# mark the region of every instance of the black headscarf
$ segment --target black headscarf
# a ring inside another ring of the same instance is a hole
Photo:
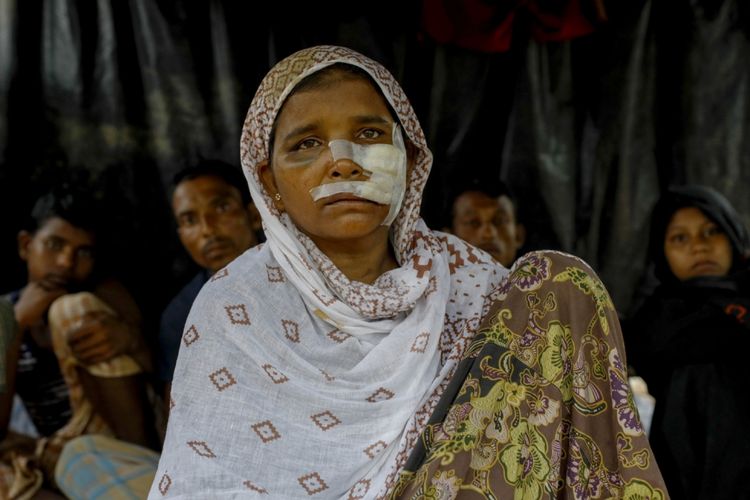
[[[726,198],[715,190],[706,186],[696,185],[681,186],[669,188],[654,207],[651,219],[649,255],[653,263],[656,277],[663,283],[671,283],[677,281],[666,260],[664,249],[664,240],[667,227],[672,217],[677,210],[687,207],[695,207],[699,209],[710,219],[720,227],[727,236],[732,246],[733,252],[733,262],[730,274],[743,270],[747,267],[747,260],[750,255],[750,236],[739,215]]]

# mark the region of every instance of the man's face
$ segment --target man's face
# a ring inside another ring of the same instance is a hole
[[[468,191],[461,194],[454,203],[453,210],[453,233],[460,238],[488,252],[499,262],[504,266],[509,267],[515,259],[518,249],[522,246],[524,237],[523,228],[516,223],[513,204],[507,196],[492,198],[483,193],[475,191]]]
[[[197,264],[213,273],[222,268],[249,248],[257,244],[254,228],[255,220],[249,208],[244,205],[240,191],[217,176],[202,176],[192,179],[183,181],[176,188],[172,199],[173,212],[177,221],[180,240],[192,258]]]
[[[72,289],[85,282],[92,274],[94,267],[94,248],[95,238],[91,232],[73,225],[60,217],[52,217],[44,222],[33,234],[26,231],[21,231],[18,236],[19,250],[20,257],[26,262],[29,282],[35,282],[48,289],[62,288],[67,289]]]

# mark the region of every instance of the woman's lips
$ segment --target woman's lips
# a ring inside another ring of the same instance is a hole
[[[357,203],[361,203],[376,204],[375,202],[357,196],[349,193],[341,193],[325,198],[324,201],[326,206],[331,205],[338,204]]]
[[[712,271],[718,269],[719,267],[717,263],[713,261],[709,260],[704,260],[696,263],[692,266],[692,270],[697,271]]]

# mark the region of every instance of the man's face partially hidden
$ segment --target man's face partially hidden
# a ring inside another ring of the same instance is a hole
[[[516,257],[517,252],[524,242],[524,228],[516,222],[515,213],[512,201],[505,195],[495,198],[477,191],[468,191],[461,194],[454,202],[453,211],[452,229],[454,234],[460,238],[488,252],[505,267],[510,267]]]

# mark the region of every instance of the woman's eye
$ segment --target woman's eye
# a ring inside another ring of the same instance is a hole
[[[361,131],[358,135],[359,138],[366,139],[376,139],[382,136],[383,132],[379,130],[375,129],[368,128]]]
[[[679,233],[678,234],[674,234],[669,237],[669,241],[674,244],[682,244],[686,242],[687,241],[687,237],[685,234]]]
[[[705,234],[708,236],[715,236],[723,233],[722,232],[721,229],[717,226],[711,226],[706,229]]]
[[[305,150],[310,149],[316,147],[322,143],[316,139],[306,139],[299,143],[296,147],[297,150]]]

